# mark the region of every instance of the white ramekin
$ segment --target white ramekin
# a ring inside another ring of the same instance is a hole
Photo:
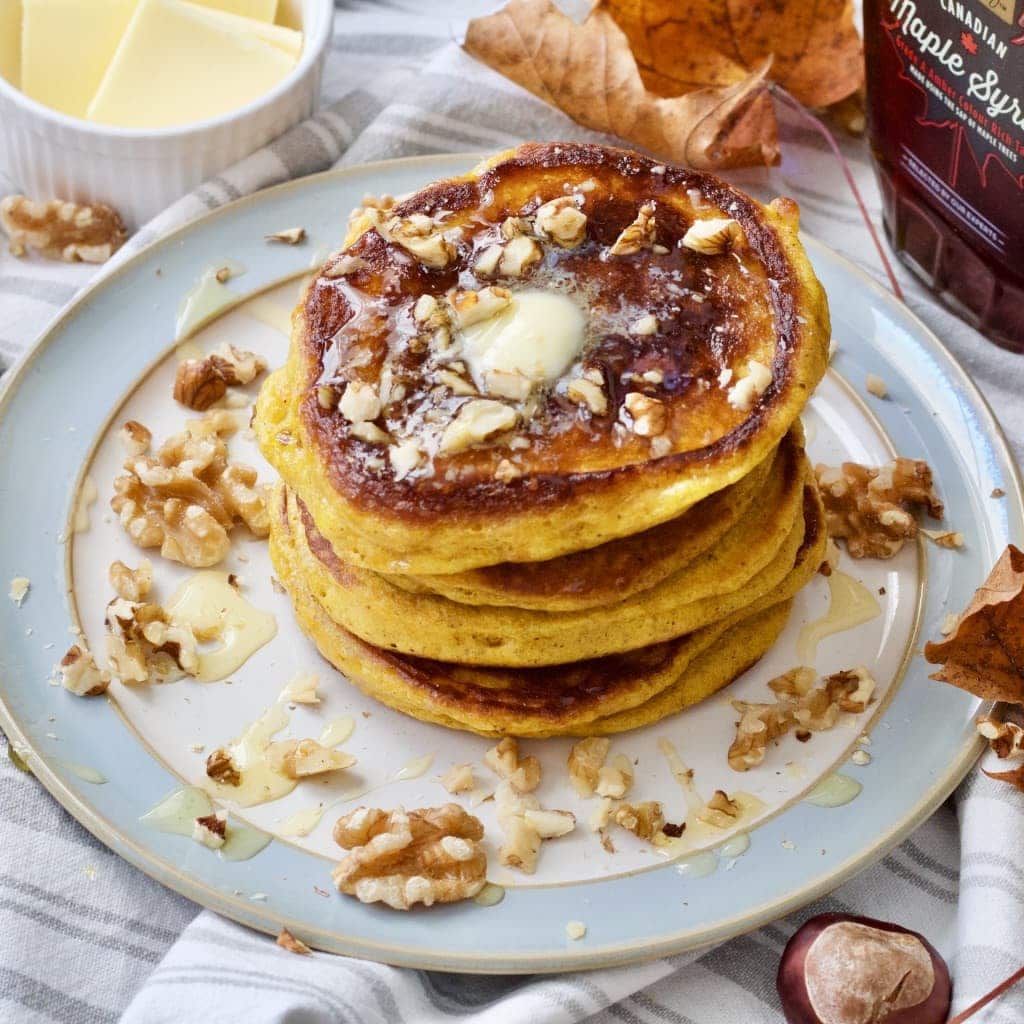
[[[282,0],[299,15],[305,36],[303,51],[294,70],[269,92],[234,112],[186,126],[151,130],[118,128],[95,124],[51,110],[29,98],[0,77],[0,157],[12,181],[31,198],[107,202],[118,210],[132,231],[194,187],[249,154],[312,114],[319,96],[322,67],[332,34],[333,0]]]

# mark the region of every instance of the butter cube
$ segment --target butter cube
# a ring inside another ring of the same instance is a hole
[[[251,35],[238,35],[195,12],[193,6],[178,0],[141,0],[86,114],[90,120],[124,127],[156,128],[202,121],[234,110],[268,92],[294,68],[295,58]]]
[[[255,19],[267,23],[274,23],[277,15],[278,0],[196,0],[200,5],[233,14]]]
[[[88,106],[116,50],[135,7],[136,0],[24,0],[21,45],[21,89],[26,95],[51,108],[76,117],[84,117]]]
[[[0,0],[0,76],[15,86],[20,86],[21,30],[21,0]]]
[[[200,6],[193,2],[184,2],[198,16],[211,20],[215,24],[235,34],[243,35],[249,34],[279,49],[297,59],[302,49],[302,33],[282,26],[227,12],[208,6]]]

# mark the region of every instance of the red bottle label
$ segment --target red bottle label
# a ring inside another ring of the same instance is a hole
[[[966,239],[1020,271],[1024,251],[1024,0],[866,0],[865,27],[872,140],[876,153],[889,171],[910,182],[921,197],[932,202]]]

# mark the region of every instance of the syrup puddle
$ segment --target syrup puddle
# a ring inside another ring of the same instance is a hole
[[[181,585],[166,606],[172,622],[189,626],[200,641],[220,641],[217,647],[199,653],[199,665],[195,678],[201,682],[211,682],[223,679],[239,669],[254,652],[274,638],[277,631],[276,620],[272,614],[261,611],[245,600],[231,584],[227,572],[205,571],[196,574]]]
[[[222,311],[238,301],[241,297],[226,287],[225,281],[244,272],[246,267],[234,260],[225,260],[207,268],[196,283],[183,298],[178,310],[176,324],[176,339],[186,339]]]
[[[286,337],[290,337],[292,310],[266,298],[256,297],[246,302],[241,308],[241,312],[256,319],[281,333]]]
[[[483,907],[489,907],[497,905],[504,899],[506,892],[504,887],[495,883],[487,882],[478,894],[474,898],[474,903]]]
[[[829,808],[843,806],[853,801],[862,791],[862,785],[854,779],[838,773],[832,773],[823,777],[808,793],[803,801],[817,806]]]
[[[858,580],[846,573],[834,568],[827,578],[830,594],[829,611],[819,619],[806,624],[801,628],[797,641],[797,657],[802,664],[813,664],[820,641],[831,635],[852,629],[877,617],[882,612],[879,603],[873,594]]]
[[[342,717],[333,720],[326,725],[322,731],[319,740],[322,746],[335,747],[347,741],[355,730],[355,720],[350,717]]]
[[[196,787],[186,786],[173,792],[140,819],[145,824],[160,832],[191,837],[196,819],[213,813],[214,806],[207,793]],[[229,861],[240,861],[249,859],[261,851],[271,842],[273,837],[269,834],[246,824],[229,819],[225,844],[216,851],[220,857]]]
[[[713,849],[690,854],[702,847],[714,847],[726,857],[739,857],[749,846],[749,837],[744,833],[733,833],[723,842],[723,834],[747,824],[766,810],[765,803],[752,794],[740,790],[727,795],[729,799],[739,806],[739,813],[729,829],[721,829],[697,817],[707,804],[694,785],[693,774],[682,759],[674,745],[668,739],[660,738],[657,745],[668,764],[673,776],[682,789],[686,800],[687,810],[684,834],[676,839],[659,834],[655,839],[655,845],[661,855],[671,860],[679,858],[678,864],[688,864],[679,871],[689,877],[703,877],[696,873],[708,864],[701,858],[707,855],[718,862]],[[725,847],[734,844],[728,853]]]
[[[98,771],[87,766],[71,762],[62,761],[60,762],[67,771],[81,780],[88,783],[96,785],[102,785],[108,782],[108,778]]]

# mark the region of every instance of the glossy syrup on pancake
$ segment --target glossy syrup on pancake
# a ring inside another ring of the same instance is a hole
[[[387,213],[362,218],[350,246],[327,264],[306,291],[296,317],[290,361],[263,388],[256,423],[262,449],[310,509],[319,529],[356,564],[392,573],[449,573],[507,561],[537,562],[638,532],[679,515],[695,502],[743,477],[778,445],[825,369],[829,331],[825,300],[796,238],[796,206],[785,199],[766,207],[716,179],[601,146],[529,145],[489,161],[466,177],[428,187]],[[518,392],[474,377],[463,300],[501,291],[512,305],[528,292],[562,296],[585,312],[584,332],[571,364],[554,379],[535,380]],[[564,199],[586,222],[578,244],[559,244],[545,233],[540,210]],[[449,443],[451,425],[482,399],[497,427],[460,446]],[[683,242],[696,223],[718,221],[736,225],[727,249],[699,251]],[[753,402],[736,401],[736,387],[757,365],[768,378]],[[496,248],[507,254],[515,241],[534,254],[513,271],[487,257]],[[632,249],[619,243],[649,210],[644,244]],[[375,400],[353,418],[344,409],[359,388]],[[424,330],[421,301],[438,304],[441,319]],[[600,400],[582,403],[580,381],[598,388]]]

